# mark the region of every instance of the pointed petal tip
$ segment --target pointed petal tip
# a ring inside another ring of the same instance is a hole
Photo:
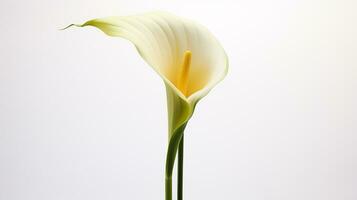
[[[60,31],[65,30],[74,26],[77,27],[83,27],[83,25],[77,24],[69,24],[69,25],[63,28],[59,29]]]

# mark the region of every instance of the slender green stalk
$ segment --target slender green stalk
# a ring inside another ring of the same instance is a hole
[[[183,200],[183,167],[184,149],[184,134],[183,134],[179,145],[178,154],[178,176],[177,193],[177,200]]]
[[[172,178],[173,170],[175,162],[176,155],[178,154],[178,151],[183,134],[184,130],[186,126],[186,123],[180,126],[180,127],[176,129],[169,139],[169,143],[167,151],[166,161],[165,176],[165,200],[172,200]],[[179,154],[182,155],[184,154]]]
[[[172,200],[172,177],[166,177],[165,180],[165,200]]]

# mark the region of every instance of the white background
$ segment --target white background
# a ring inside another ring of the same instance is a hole
[[[114,15],[129,15],[155,10],[164,10],[193,19],[208,27],[221,42],[230,59],[230,71],[225,80],[200,102],[186,130],[185,151],[185,200],[357,200],[357,105],[356,84],[357,50],[356,1],[321,0],[223,1],[196,1],[80,0],[39,0],[19,1],[1,0],[0,5],[1,28],[0,35],[0,200],[105,200],[164,199],[164,166],[167,138],[166,96],[162,81],[139,56],[132,44],[122,39],[108,37],[94,28],[57,30],[71,23],[81,23],[89,19]]]

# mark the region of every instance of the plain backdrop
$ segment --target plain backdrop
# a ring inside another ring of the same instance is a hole
[[[24,0],[20,1],[0,0],[1,29],[0,34],[0,200],[129,200],[140,199],[157,200],[164,199],[164,168],[167,140],[167,121],[165,88],[163,82],[140,57],[131,43],[121,39],[108,37],[94,28],[57,30],[71,23],[81,23],[89,19],[114,15],[127,15],[156,10],[164,10],[198,21],[212,31],[222,44],[229,56],[230,68],[228,76],[205,98],[200,102],[186,130],[185,143],[185,200],[357,200],[357,194],[357,79],[356,1],[322,0],[254,0],[250,1],[236,0],[203,1],[183,0],[176,1],[142,0]]]

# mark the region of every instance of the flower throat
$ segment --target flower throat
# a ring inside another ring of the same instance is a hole
[[[183,94],[183,95],[187,97],[188,93],[188,84],[190,67],[191,63],[191,59],[192,55],[191,51],[188,50],[184,52],[183,60],[178,76],[178,82],[177,87]]]

